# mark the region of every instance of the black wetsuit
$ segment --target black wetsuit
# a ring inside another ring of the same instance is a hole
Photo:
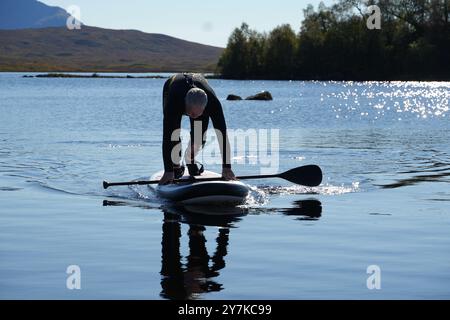
[[[173,165],[180,165],[171,159],[172,151],[180,142],[179,133],[177,137],[171,137],[174,131],[180,129],[181,125],[182,116],[186,115],[185,106],[185,97],[188,91],[195,87],[204,90],[208,98],[208,102],[204,112],[200,117],[194,120],[190,118],[191,126],[191,140],[192,148],[195,141],[194,128],[194,121],[202,121],[202,147],[205,143],[204,134],[207,130],[210,118],[215,129],[221,132],[224,141],[219,141],[222,153],[223,167],[230,167],[229,156],[227,150],[228,142],[227,133],[227,129],[222,106],[213,90],[203,76],[196,74],[177,74],[165,82],[163,92],[163,111],[164,115],[163,126],[163,154],[164,168],[166,172],[173,172]],[[181,161],[181,151],[179,157]]]

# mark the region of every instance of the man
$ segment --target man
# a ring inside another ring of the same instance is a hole
[[[207,130],[210,118],[216,131],[222,157],[222,175],[225,180],[236,180],[235,176],[231,168],[230,155],[230,146],[227,134],[227,129],[222,107],[220,102],[211,87],[203,76],[196,74],[177,74],[172,77],[165,83],[163,91],[163,112],[164,116],[163,125],[163,154],[164,168],[165,172],[160,181],[161,185],[169,184],[183,175],[184,169],[181,164],[181,150],[176,149],[181,147],[180,131],[182,116],[186,115],[190,117],[191,127],[191,140],[185,154],[185,159],[189,172],[191,176],[196,176],[202,173],[203,168],[199,168],[195,162],[195,157],[205,143],[205,134]]]

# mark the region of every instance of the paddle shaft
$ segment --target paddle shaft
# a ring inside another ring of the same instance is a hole
[[[157,184],[161,181],[143,181],[125,182],[109,183],[105,181],[103,183],[104,189],[106,189],[110,187],[118,186],[122,186],[145,185],[152,185]],[[240,180],[259,179],[272,178],[276,178],[280,177],[280,174],[277,174],[273,175],[262,175],[248,176],[244,176],[236,177],[236,179]],[[223,180],[223,178],[213,177],[215,178],[204,178],[188,180],[174,180],[174,183],[183,183],[191,181],[201,182],[205,182],[218,181]]]

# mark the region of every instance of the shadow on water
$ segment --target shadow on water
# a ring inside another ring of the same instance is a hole
[[[239,227],[239,223],[246,215],[255,215],[279,213],[288,216],[295,217],[299,220],[318,220],[322,214],[322,205],[319,200],[307,200],[295,201],[291,208],[258,208],[191,206],[172,205],[161,207],[164,217],[162,225],[161,258],[161,291],[160,296],[165,299],[174,300],[193,300],[200,299],[203,295],[224,290],[224,286],[219,280],[220,273],[226,266],[226,259],[232,230]],[[207,240],[204,234],[208,227],[219,228],[215,241],[215,248],[211,256],[206,246]],[[182,229],[182,223],[189,227],[187,234],[188,254],[184,257],[181,253],[181,245],[183,240]],[[129,203],[125,201],[114,201],[104,200],[103,206],[137,206],[136,203]],[[143,204],[140,208],[154,208]]]

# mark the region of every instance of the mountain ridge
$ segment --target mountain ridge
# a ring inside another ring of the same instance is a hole
[[[68,30],[66,23],[69,14],[64,10],[58,7],[52,7],[35,0],[0,0],[0,71],[77,72],[177,72],[181,71],[204,72],[215,72],[216,66],[223,49],[216,47],[193,42],[158,33],[147,33],[139,30],[129,29],[122,29],[118,30],[87,26],[82,24],[81,29]]]
[[[94,27],[84,26],[79,30],[69,30],[64,27],[56,27],[36,29],[0,30],[0,71],[30,71],[113,72],[174,72],[178,71],[211,72],[215,71],[216,66],[223,49],[179,39],[162,34],[152,33],[147,33],[137,30],[113,30]]]
[[[11,30],[33,28],[60,27],[65,26],[67,19],[70,15],[62,8],[54,6],[50,6],[35,0],[0,0],[0,29],[5,30]]]

